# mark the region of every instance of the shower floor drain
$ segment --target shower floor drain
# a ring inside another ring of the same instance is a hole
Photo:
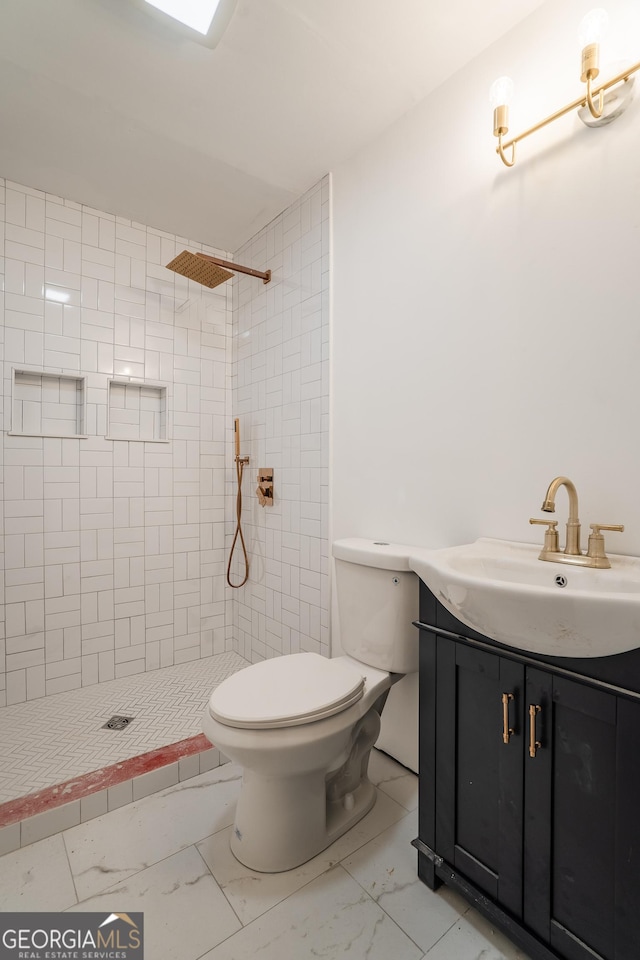
[[[102,729],[119,730],[125,729],[135,718],[118,715],[113,715],[102,727]]]

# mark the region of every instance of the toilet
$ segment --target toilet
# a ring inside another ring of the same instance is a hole
[[[370,751],[380,732],[380,716],[390,687],[403,676],[418,669],[418,631],[411,625],[418,615],[418,578],[408,567],[409,547],[361,539],[345,539],[333,543],[336,592],[343,656],[330,659],[310,652],[286,655],[253,664],[223,681],[212,693],[203,717],[203,733],[221,752],[244,768],[231,839],[231,850],[239,861],[257,872],[287,871],[314,857],[361,819],[375,805],[376,791],[366,775]]]

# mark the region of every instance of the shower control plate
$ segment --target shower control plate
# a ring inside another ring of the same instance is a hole
[[[258,471],[256,494],[262,507],[273,505],[273,468],[262,468]]]

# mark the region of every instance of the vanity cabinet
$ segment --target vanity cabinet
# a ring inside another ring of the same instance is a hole
[[[420,786],[418,864],[420,877],[434,890],[443,881],[456,888],[536,960],[639,960],[640,951],[640,691],[589,676],[584,661],[548,662],[478,636],[446,613],[425,587],[421,599],[420,636]],[[631,661],[622,659],[620,680],[640,686],[628,673]]]

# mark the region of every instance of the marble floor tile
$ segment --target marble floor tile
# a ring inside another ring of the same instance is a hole
[[[460,918],[426,955],[425,960],[529,960],[528,956],[520,950],[507,938],[474,910],[470,909],[464,916]]]
[[[410,843],[417,836],[417,811],[409,814],[341,862],[344,868],[397,924],[427,953],[470,907],[455,891],[442,886],[435,894],[417,878],[417,853]],[[450,960],[458,960],[453,954]]]
[[[338,864],[203,956],[202,960],[281,960],[288,958],[299,960],[342,960],[347,957],[351,960],[420,960],[424,954],[411,940]]]
[[[235,804],[240,785],[241,770],[236,765],[228,763],[216,769],[65,831],[63,835],[79,899],[84,900],[217,831],[233,823]]]
[[[226,939],[241,928],[241,923],[229,905],[196,849],[191,846],[82,902],[68,911],[144,912],[144,956],[158,960],[196,960],[212,947]]]
[[[526,956],[455,893],[444,886],[435,894],[417,879],[415,850],[410,845],[418,830],[411,774],[384,755],[373,754],[372,777],[380,783],[375,806],[367,816],[323,853],[295,870],[280,874],[257,874],[237,863],[228,846],[242,770],[232,763],[223,766],[0,858],[0,905],[3,910],[77,911],[98,910],[144,912],[147,953],[156,960],[241,960],[254,956],[261,960],[338,960],[348,956],[352,960],[525,960]]]
[[[408,810],[416,809],[418,805],[418,777],[411,771],[403,766],[383,752],[373,749],[371,752],[368,771],[369,779],[379,788]]]
[[[78,901],[63,841],[62,834],[41,840],[0,858],[0,906],[3,911],[44,911],[53,912],[65,909]]]
[[[229,845],[231,829],[221,831],[199,843],[198,848],[224,893],[243,923],[247,924],[324,872],[377,835],[391,824],[406,816],[406,810],[379,790],[375,806],[359,823],[313,859],[292,870],[276,874],[260,873],[251,870],[238,862],[231,852]]]

